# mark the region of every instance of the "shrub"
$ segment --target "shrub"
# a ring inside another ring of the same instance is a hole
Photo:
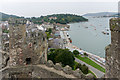
[[[81,66],[81,70],[84,74],[88,74],[88,68],[85,64]]]
[[[75,50],[73,52],[74,55],[79,55],[79,51]]]
[[[88,54],[86,53],[84,53],[84,56],[88,56]]]
[[[80,63],[76,63],[75,66],[74,70],[75,68],[75,70],[79,68],[84,74],[88,74],[89,71],[87,66],[85,64],[81,65]]]
[[[80,69],[82,65],[79,63],[77,63],[75,67],[75,69],[79,69],[78,68]]]
[[[55,49],[53,48],[51,48],[50,51],[51,52],[55,51]]]

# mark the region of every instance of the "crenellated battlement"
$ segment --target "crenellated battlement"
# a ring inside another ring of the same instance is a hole
[[[5,75],[5,78],[11,78],[11,76],[13,77],[15,76],[19,78],[76,78],[82,80],[80,79],[84,80],[86,78],[91,78],[95,77],[93,75],[89,73],[90,74],[85,75],[81,72],[82,71],[78,69],[74,71],[75,70],[70,69],[72,68],[68,66],[68,65],[64,67],[62,67],[62,65],[58,63],[57,63],[54,65],[52,61],[48,60],[50,61],[44,63],[44,64],[35,65],[21,66],[12,67],[8,68],[1,72],[3,72],[3,78]],[[23,75],[25,76],[20,76]]]
[[[38,64],[39,64],[41,60],[45,59],[46,61],[47,59],[47,39],[45,33],[37,29],[37,28],[34,24],[32,25],[28,25],[30,26],[25,25],[26,23],[25,24],[26,20],[24,19],[16,19],[10,18],[9,23],[9,33],[10,37],[9,42],[9,50],[10,62],[9,66],[28,65],[33,64],[31,65]]]

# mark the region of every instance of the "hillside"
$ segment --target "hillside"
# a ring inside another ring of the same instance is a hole
[[[15,15],[11,15],[0,12],[0,20],[4,20],[2,21],[9,20],[7,19],[11,17],[16,18],[20,18],[20,17]]]
[[[45,22],[56,23],[65,24],[73,22],[79,22],[84,21],[88,21],[88,19],[84,18],[84,17],[72,14],[52,14],[54,15],[50,15],[38,17],[25,18],[29,20],[30,20],[36,24],[41,24]],[[0,20],[4,21],[9,19],[10,17],[15,18],[22,18],[24,17],[20,17],[15,15],[11,15],[3,13],[0,12]]]
[[[43,16],[36,18],[34,17],[30,18],[31,21],[37,24],[40,24],[44,22],[57,23],[64,24],[76,22],[87,21],[89,20],[85,18],[84,17],[72,14],[54,14],[52,15]]]
[[[89,13],[82,16],[88,16],[101,17],[108,17],[106,16],[110,17],[113,16],[117,14],[117,12],[101,12],[97,13]]]

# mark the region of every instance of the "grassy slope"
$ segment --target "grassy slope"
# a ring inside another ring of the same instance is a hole
[[[105,73],[105,69],[93,61],[87,57],[82,57],[79,55],[75,57],[77,57],[77,58],[84,62],[88,64],[101,71]]]

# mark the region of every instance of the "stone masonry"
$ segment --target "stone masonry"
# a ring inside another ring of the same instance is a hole
[[[81,71],[82,70],[78,70],[78,69],[74,71],[75,70],[70,69],[72,68],[68,66],[68,65],[64,67],[61,66],[61,64],[57,63],[54,65],[53,62],[49,60],[46,64],[34,65],[21,66],[11,67],[6,69],[2,71],[3,75],[3,80],[5,79],[6,80],[10,78],[12,79],[17,78],[22,78],[24,79],[31,78],[35,79],[34,78],[38,79],[43,78],[53,79],[54,77],[54,79],[56,78],[60,79],[63,78],[68,78],[68,80],[69,80],[70,77],[70,80],[72,79],[81,80],[85,80],[87,78],[94,78],[94,77],[93,75],[89,73],[88,75],[84,75]],[[62,79],[63,80],[65,79]]]
[[[10,19],[9,21],[10,29],[10,33],[9,31],[10,36],[9,43],[9,51],[10,55],[9,55],[10,57],[9,66],[20,66],[18,65],[22,66],[32,64],[30,65],[38,64],[42,61],[40,60],[44,60],[47,61],[47,44],[46,35],[45,37],[44,32],[39,31],[34,25],[30,26],[27,26],[26,25],[26,20],[24,19]],[[28,29],[27,27],[28,27],[30,28]]]
[[[55,66],[51,60],[47,61],[47,48],[48,48],[46,36],[44,32],[37,29],[35,24],[34,26],[34,24],[26,26],[26,20],[22,19],[10,19],[9,22],[10,27],[9,31],[10,29],[9,35],[10,33],[9,46],[9,55],[10,59],[8,64],[10,65],[6,67],[1,70],[0,69],[0,73],[2,73],[2,79],[5,80],[9,79],[10,78],[14,80],[14,78],[21,78],[25,80],[28,78],[38,78],[36,79],[43,78],[75,78],[73,79],[77,78],[77,80],[85,80],[85,78],[94,78],[94,76],[93,75],[89,73],[88,75],[84,75],[81,70],[78,69],[74,71],[71,67],[67,65],[68,66],[62,67],[63,66],[59,63],[56,63]]]
[[[110,20],[110,24],[111,36],[111,44],[110,45],[106,47],[106,73],[105,77],[108,78],[116,78],[120,79],[120,18],[113,18]]]

